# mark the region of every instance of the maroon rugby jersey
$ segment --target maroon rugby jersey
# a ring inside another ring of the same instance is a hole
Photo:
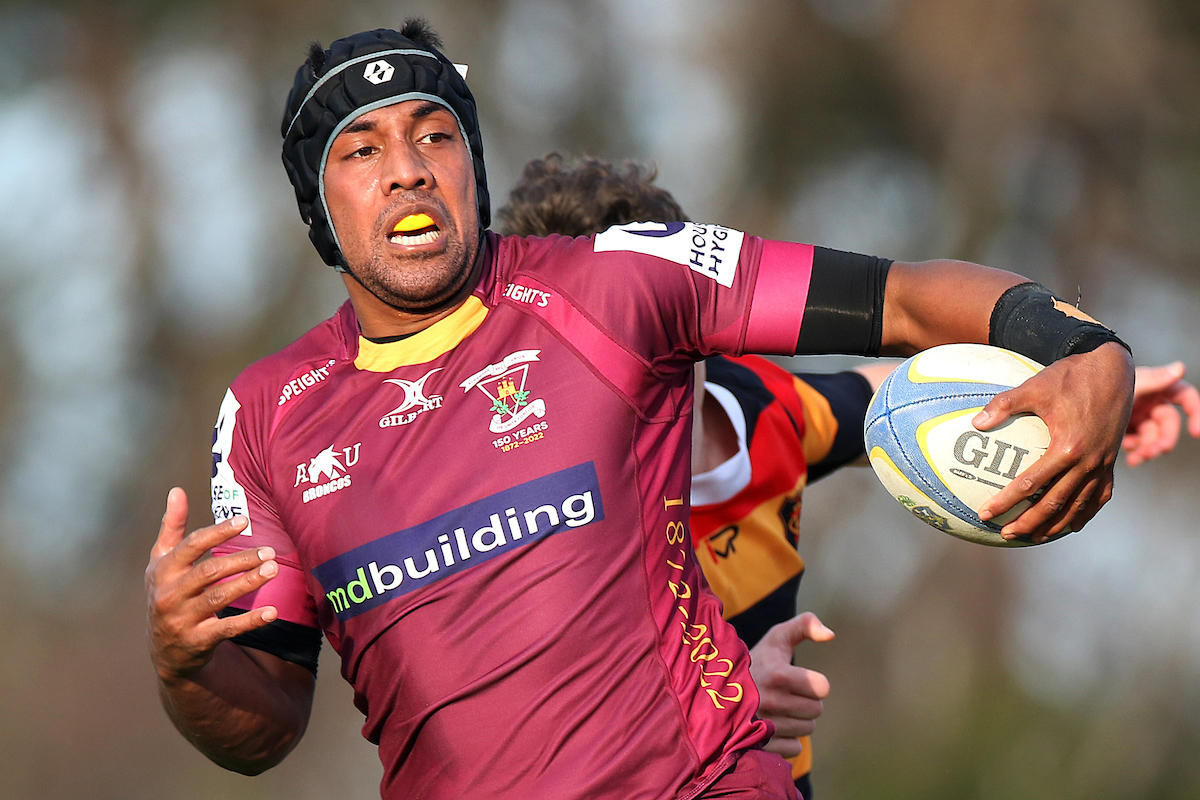
[[[688,522],[692,364],[711,353],[794,353],[814,253],[810,246],[770,242],[712,225],[639,223],[587,238],[519,239],[487,235],[484,273],[473,295],[455,313],[407,339],[381,345],[363,339],[350,304],[281,352],[253,365],[237,378],[223,401],[214,438],[213,509],[217,520],[245,512],[251,526],[222,551],[270,544],[278,554],[280,574],[239,606],[277,605],[282,619],[325,630],[365,716],[364,735],[381,748],[383,797],[692,798],[735,761],[739,753],[768,739],[770,724],[754,718],[759,699],[750,678],[748,654],[706,585],[691,550]]]

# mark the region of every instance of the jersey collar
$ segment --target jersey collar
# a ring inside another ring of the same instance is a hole
[[[476,330],[487,316],[489,310],[476,295],[470,295],[462,305],[452,313],[425,329],[405,339],[382,344],[373,342],[358,334],[358,353],[354,360],[355,367],[361,370],[375,372],[389,372],[400,367],[427,363],[453,349]]]

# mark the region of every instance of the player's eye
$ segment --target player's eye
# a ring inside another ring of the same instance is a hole
[[[420,143],[435,144],[451,140],[453,138],[452,135],[446,132],[438,131],[434,131],[423,136],[418,140]]]

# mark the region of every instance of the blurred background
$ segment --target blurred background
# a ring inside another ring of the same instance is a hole
[[[206,525],[211,429],[224,389],[243,366],[291,341],[337,308],[345,290],[309,245],[278,157],[281,105],[307,44],[425,14],[445,39],[447,55],[467,64],[480,108],[494,206],[499,205],[525,161],[551,150],[650,161],[692,217],[760,234],[910,260],[952,256],[1017,270],[1044,283],[1120,331],[1144,365],[1184,359],[1200,377],[1200,5],[1193,0],[449,0],[434,2],[255,0],[60,2],[0,2],[0,600],[6,610],[0,656],[0,796],[8,799],[375,798],[381,770],[327,645],[309,734],[284,765],[255,780],[221,771],[189,747],[160,711],[145,647],[142,573],[168,488],[180,483],[192,499],[192,526]],[[864,470],[845,470],[806,492],[801,548],[810,565],[799,599],[839,633],[833,644],[801,646],[801,662],[827,672],[834,687],[816,736],[815,788],[819,798],[1200,798],[1200,445],[1187,440],[1170,456],[1136,469],[1118,466],[1116,498],[1082,534],[1042,548],[999,552],[951,539],[911,519]]]

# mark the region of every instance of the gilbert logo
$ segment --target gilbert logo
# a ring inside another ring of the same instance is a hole
[[[958,477],[979,482],[997,489],[1003,489],[1018,474],[1024,457],[1030,454],[1030,450],[1000,440],[986,435],[971,430],[961,434],[955,442],[953,453],[956,460],[965,467],[975,468],[974,472],[965,469],[951,468],[950,472]],[[1008,468],[1004,469],[1007,456],[1011,449],[1012,453]],[[995,477],[990,479],[981,476],[980,470]],[[1006,479],[1003,483],[997,482],[1000,478]],[[984,465],[984,460],[991,460],[988,464]],[[966,452],[969,445],[970,455]]]
[[[337,449],[333,445],[323,450],[307,462],[297,465],[294,488],[306,483],[314,485],[304,490],[302,501],[306,504],[313,500],[351,486],[351,477],[347,470],[359,462],[361,442],[348,447]]]
[[[406,425],[412,422],[420,413],[442,407],[443,396],[437,395],[426,396],[424,385],[431,376],[443,368],[434,368],[416,381],[409,381],[402,379],[387,379],[383,382],[398,386],[404,391],[404,401],[398,406],[379,419],[379,426],[383,428]]]
[[[459,386],[468,392],[477,387],[491,402],[492,417],[488,429],[494,433],[504,433],[518,427],[532,415],[542,419],[547,411],[543,399],[530,399],[530,390],[526,388],[530,363],[539,361],[540,350],[525,350],[512,353],[498,363],[492,364],[463,381]]]
[[[366,66],[363,76],[365,79],[373,84],[378,85],[390,81],[394,75],[395,69],[390,63],[385,60],[378,60],[370,63]]]

